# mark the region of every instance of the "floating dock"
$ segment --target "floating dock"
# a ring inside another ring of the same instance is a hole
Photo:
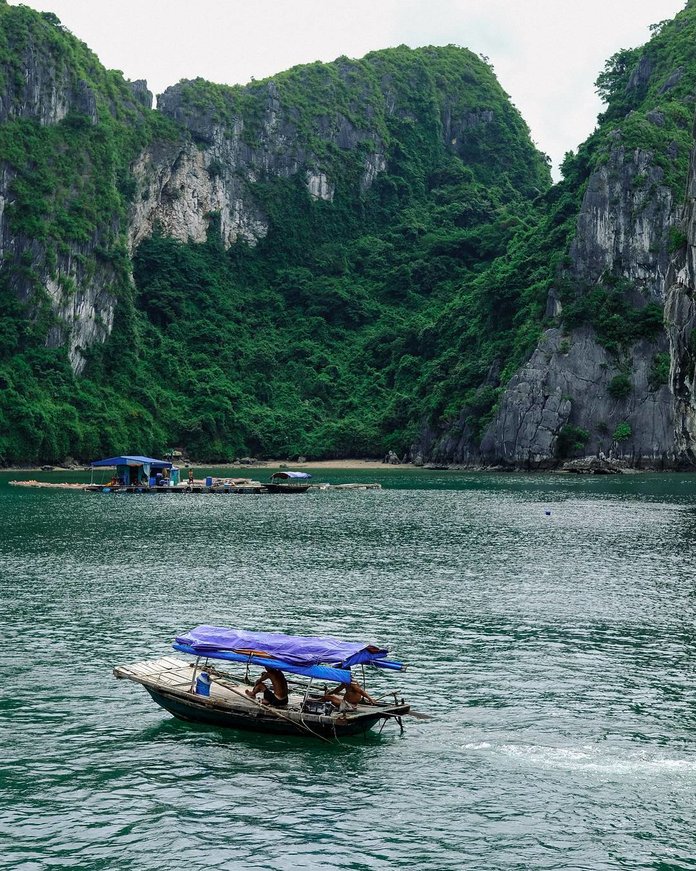
[[[175,485],[163,486],[131,485],[91,484],[60,482],[47,482],[32,480],[11,480],[8,485],[44,489],[60,489],[87,492],[121,494],[119,493],[166,495],[176,495],[205,494],[212,495],[235,494],[270,494],[274,493],[261,482],[248,479],[220,479],[214,478],[209,486],[205,481],[195,481],[191,484],[183,482]],[[310,485],[308,491],[378,490],[382,488],[380,483],[356,483],[334,484],[323,483]]]

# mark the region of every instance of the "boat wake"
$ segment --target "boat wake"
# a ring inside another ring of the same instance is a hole
[[[580,748],[574,747],[559,747],[508,743],[497,745],[482,741],[464,744],[462,748],[467,751],[489,751],[532,767],[623,776],[682,776],[690,779],[696,777],[696,760],[683,758],[663,757],[645,752],[639,752],[615,755],[605,752],[602,748],[589,745]]]

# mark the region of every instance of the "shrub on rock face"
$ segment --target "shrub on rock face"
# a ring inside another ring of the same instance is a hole
[[[668,240],[668,246],[670,253],[674,253],[686,247],[688,239],[683,230],[679,227],[672,227],[669,229]]]
[[[559,459],[566,458],[583,450],[585,445],[589,439],[589,434],[586,430],[574,425],[566,424],[559,432],[556,443],[556,454]]]
[[[618,400],[626,399],[632,393],[632,386],[629,377],[624,373],[620,373],[613,378],[608,387],[608,391],[611,397]]]
[[[631,426],[626,422],[621,422],[616,428],[611,438],[616,442],[622,442],[628,440],[632,434]]]
[[[650,389],[654,391],[667,384],[669,379],[670,365],[670,356],[667,352],[655,355],[652,362],[648,378]]]

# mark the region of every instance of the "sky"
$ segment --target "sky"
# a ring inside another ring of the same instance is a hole
[[[97,54],[105,67],[121,70],[128,79],[145,79],[155,95],[183,78],[201,77],[217,83],[244,84],[253,78],[260,79],[302,63],[333,60],[343,54],[357,59],[372,50],[404,44],[411,46],[456,44],[488,57],[503,87],[526,120],[536,145],[551,158],[555,179],[565,152],[575,149],[591,132],[602,106],[594,91],[594,82],[608,57],[622,48],[631,48],[649,40],[649,25],[674,16],[685,4],[685,0],[341,0],[115,0],[25,0],[24,5],[57,14],[62,23]]]

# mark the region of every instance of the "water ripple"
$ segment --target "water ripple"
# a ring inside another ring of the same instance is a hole
[[[692,834],[696,779],[694,644],[696,578],[691,557],[696,526],[696,481],[682,476],[634,476],[602,482],[547,476],[446,475],[389,471],[382,492],[308,494],[306,498],[90,498],[73,493],[0,490],[0,600],[5,652],[0,663],[0,802],[0,867],[34,870],[52,867],[166,869],[315,868],[548,869],[694,868]],[[156,707],[139,687],[112,679],[114,664],[163,655],[173,634],[201,622],[374,639],[386,643],[411,664],[405,675],[369,677],[373,691],[399,690],[434,719],[409,721],[404,737],[395,729],[336,748],[296,739],[238,733],[177,722]]]

